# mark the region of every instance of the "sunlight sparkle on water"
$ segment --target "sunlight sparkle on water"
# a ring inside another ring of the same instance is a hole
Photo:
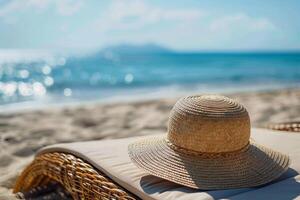
[[[20,78],[24,79],[28,78],[30,73],[29,72],[28,70],[20,70],[19,73]]]
[[[72,90],[69,88],[65,88],[63,92],[64,94],[64,96],[68,97],[72,95]]]
[[[54,84],[54,79],[50,76],[46,76],[44,80],[44,84],[47,86],[50,86]]]
[[[42,96],[46,94],[46,88],[39,82],[34,82],[33,85],[33,91],[34,95],[38,96]]]
[[[127,84],[130,84],[134,79],[134,78],[133,74],[129,73],[125,75],[124,79]]]
[[[17,83],[15,82],[10,82],[8,83],[1,83],[0,85],[0,89],[4,94],[6,96],[13,96],[15,93],[17,89]]]
[[[51,71],[51,67],[49,65],[45,65],[42,69],[42,72],[46,75],[50,74],[52,70]]]
[[[18,90],[21,96],[29,96],[33,95],[32,85],[27,83],[22,82],[18,84]]]

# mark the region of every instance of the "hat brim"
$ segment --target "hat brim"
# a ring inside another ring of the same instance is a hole
[[[264,146],[258,145],[252,140],[246,149],[225,155],[208,156],[204,154],[188,154],[184,152],[174,150],[168,143],[166,136],[152,136],[143,138],[128,146],[129,155],[133,162],[139,167],[145,170],[152,175],[192,188],[208,190],[219,189],[226,189],[252,187],[265,184],[277,178],[287,170],[290,163],[289,157]]]

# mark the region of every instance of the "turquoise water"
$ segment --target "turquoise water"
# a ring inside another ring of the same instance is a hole
[[[31,103],[40,102],[48,103],[107,99],[114,98],[121,99],[126,97],[141,96],[168,96],[174,93],[180,94],[198,92],[215,92],[261,90],[300,86],[300,53],[165,53],[149,53],[115,54],[109,53],[100,53],[88,56],[74,57],[65,57],[59,56],[51,58],[35,58],[24,60],[13,60],[5,59],[0,62],[0,104],[6,104],[27,102]]]

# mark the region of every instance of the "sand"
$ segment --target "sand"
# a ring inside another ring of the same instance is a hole
[[[169,113],[177,98],[171,99],[162,99],[134,102],[106,104],[84,104],[77,106],[47,108],[36,110],[12,112],[0,114],[0,185],[0,199],[13,199],[11,192],[12,188],[17,176],[21,171],[33,158],[36,151],[42,147],[56,143],[81,141],[119,138],[160,133],[165,132]],[[248,109],[252,121],[252,125],[257,127],[262,126],[269,122],[278,122],[292,120],[300,120],[300,89],[291,89],[287,90],[283,90],[263,92],[251,92],[226,95],[241,102]]]

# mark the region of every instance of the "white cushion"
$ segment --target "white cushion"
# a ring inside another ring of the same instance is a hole
[[[289,155],[292,161],[292,163],[288,171],[275,181],[263,187],[223,190],[218,190],[208,191],[192,189],[166,181],[148,174],[134,165],[131,161],[127,153],[127,148],[128,144],[138,139],[138,137],[126,138],[127,139],[106,140],[60,144],[52,145],[41,150],[38,154],[49,152],[61,152],[70,153],[79,157],[87,161],[99,170],[103,172],[113,180],[132,193],[143,199],[155,199],[163,200],[167,199],[186,200],[193,200],[198,199],[202,200],[217,199],[286,199],[300,198],[300,165],[300,133],[273,131],[262,129],[252,129],[251,137],[258,143],[269,147],[273,149]]]

